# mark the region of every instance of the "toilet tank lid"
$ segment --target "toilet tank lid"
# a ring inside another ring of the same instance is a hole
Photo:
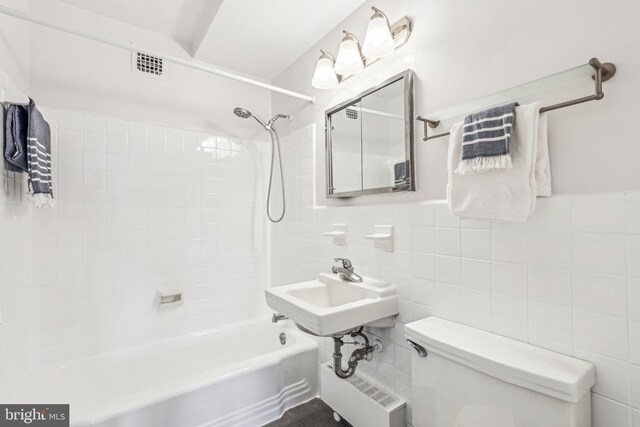
[[[501,380],[572,403],[578,402],[595,383],[595,367],[590,363],[528,344],[432,316],[406,325],[405,334],[407,338],[425,347],[429,351]],[[430,360],[427,355],[426,364]]]

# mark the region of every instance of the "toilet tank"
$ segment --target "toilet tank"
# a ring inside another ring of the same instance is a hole
[[[416,350],[412,355],[413,401],[413,427],[591,427],[590,410],[590,390],[595,382],[595,367],[590,363],[514,340],[435,317],[430,317],[405,325],[406,339],[426,349],[426,356],[422,358]]]

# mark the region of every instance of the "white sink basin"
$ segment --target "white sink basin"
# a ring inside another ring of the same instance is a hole
[[[316,280],[271,288],[265,291],[268,306],[274,310],[285,315],[308,332],[320,336],[341,335],[346,332],[364,325],[377,326],[393,326],[394,317],[398,314],[398,293],[395,285],[365,277],[362,283],[353,283],[339,279],[337,275],[322,273]]]

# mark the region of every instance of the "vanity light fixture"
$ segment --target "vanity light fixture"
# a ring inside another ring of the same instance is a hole
[[[331,89],[336,87],[339,82],[334,66],[335,61],[333,56],[328,52],[321,50],[321,55],[318,60],[312,81],[313,88],[322,89]]]
[[[344,35],[338,53],[335,64],[335,72],[343,76],[347,76],[359,73],[364,69],[364,63],[360,49],[360,43],[356,36],[349,32],[343,30]]]
[[[372,7],[374,13],[370,19],[362,48],[362,52],[367,58],[374,59],[380,58],[388,55],[395,50],[395,46],[388,19],[384,13],[379,9],[375,7]]]
[[[405,17],[390,25],[387,16],[379,9],[372,6],[373,14],[370,19],[362,46],[356,36],[347,31],[343,31],[344,35],[339,48],[336,60],[327,51],[321,50],[322,54],[318,60],[312,81],[313,88],[322,89],[333,89],[341,82],[347,79],[383,57],[388,55],[407,42],[411,32],[411,21]]]

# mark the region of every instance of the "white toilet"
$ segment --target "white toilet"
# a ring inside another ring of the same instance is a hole
[[[592,364],[531,345],[434,317],[430,317],[405,325],[405,335],[415,350],[412,357],[413,397],[413,426],[418,427],[587,427],[591,426],[590,405],[590,390],[595,382],[595,369]]]

